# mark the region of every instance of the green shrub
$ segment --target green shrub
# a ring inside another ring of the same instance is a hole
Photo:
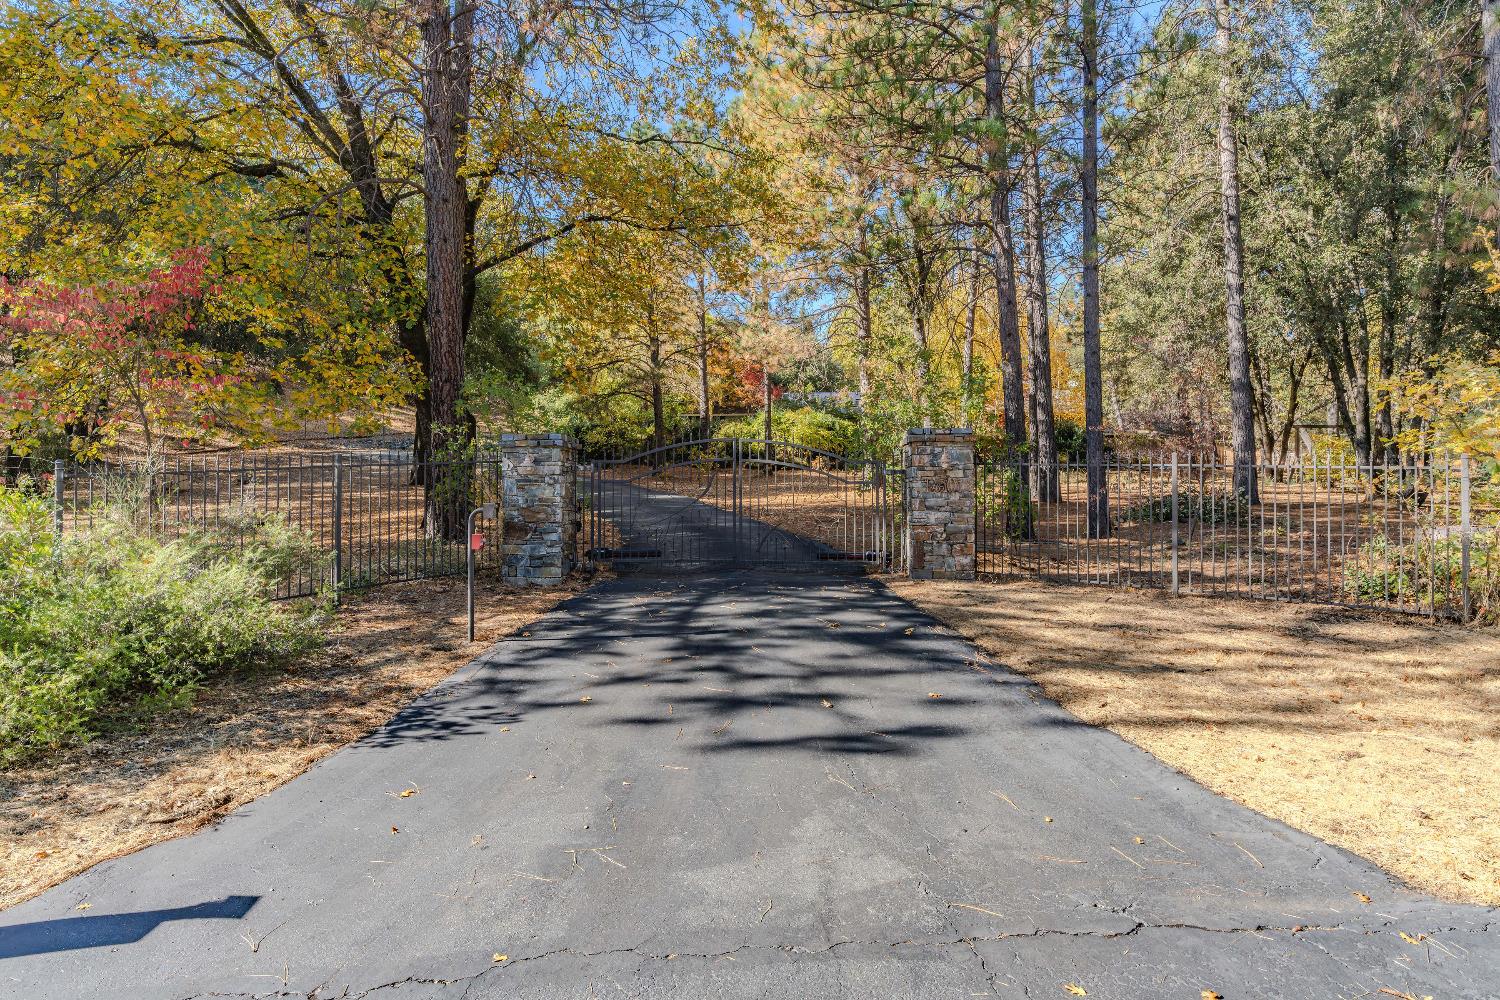
[[[1343,568],[1344,593],[1356,601],[1426,604],[1430,594],[1437,609],[1459,611],[1462,600],[1462,541],[1456,534],[1430,539],[1418,539],[1399,545],[1382,532],[1366,542]],[[1479,619],[1493,618],[1500,610],[1500,549],[1493,534],[1481,533],[1471,541],[1469,585],[1472,610]]]
[[[1018,469],[1009,468],[1001,470],[990,470],[983,482],[982,491],[987,487],[988,496],[981,494],[979,500],[982,516],[986,524],[1002,532],[1008,539],[1017,540],[1029,538],[1036,518],[1036,507],[1031,498],[1029,487],[1023,482]]]
[[[104,515],[89,534],[54,539],[46,500],[0,486],[0,739],[0,763],[12,762],[44,748],[88,738],[131,717],[188,700],[205,678],[228,671],[276,664],[317,644],[324,609],[273,602],[270,597],[284,567],[317,559],[309,540],[294,534],[281,522],[260,521],[253,533],[229,543],[221,536],[198,534],[170,540],[157,539],[122,517]]]
[[[841,415],[813,407],[772,407],[772,434],[774,440],[803,446],[839,455],[853,455],[860,451],[859,427],[856,421]],[[721,424],[717,431],[718,436],[762,439],[764,434],[764,411]]]
[[[1054,435],[1060,460],[1072,462],[1083,462],[1086,456],[1086,440],[1084,428],[1076,422],[1067,418],[1058,418],[1054,423]]]
[[[1184,489],[1178,495],[1177,518],[1179,522],[1195,522],[1209,525],[1239,523],[1244,521],[1250,509],[1244,493],[1201,493],[1195,489]],[[1169,493],[1149,499],[1144,503],[1123,509],[1118,516],[1119,523],[1168,523],[1172,521],[1172,498]]]

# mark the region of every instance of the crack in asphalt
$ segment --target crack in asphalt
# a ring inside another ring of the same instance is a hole
[[[246,1000],[272,1000],[276,998],[302,998],[306,1000],[358,1000],[380,991],[412,985],[448,986],[468,982],[464,997],[477,981],[522,965],[564,957],[590,959],[629,954],[646,961],[715,961],[748,952],[781,952],[794,955],[824,955],[847,947],[892,948],[967,948],[992,986],[1000,985],[998,972],[990,970],[977,944],[1050,937],[1115,939],[1139,935],[1143,932],[1176,930],[1216,934],[1283,933],[1299,938],[1309,932],[1349,932],[1371,935],[1379,930],[1335,925],[1299,925],[1288,927],[1265,924],[1230,927],[1218,927],[1181,922],[1151,923],[1136,921],[1127,929],[1084,929],[1033,928],[1029,930],[956,936],[952,939],[925,939],[881,940],[841,939],[816,946],[797,944],[743,944],[722,951],[708,952],[645,950],[645,944],[594,951],[564,947],[488,965],[476,972],[444,978],[414,976],[353,990],[347,986],[337,993],[323,993],[327,981],[309,991],[217,992],[194,994],[180,1000],[210,1000],[214,998],[242,998]],[[1309,941],[1351,974],[1349,967],[1310,937]],[[1024,989],[1023,984],[1003,984]]]

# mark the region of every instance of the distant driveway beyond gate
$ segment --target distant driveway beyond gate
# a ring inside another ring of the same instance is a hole
[[[853,458],[792,443],[740,438],[705,438],[674,443],[621,458],[597,459],[583,465],[580,493],[587,498],[589,553],[596,560],[629,565],[852,566],[890,567],[896,558],[900,491],[889,488],[893,479],[883,461]]]

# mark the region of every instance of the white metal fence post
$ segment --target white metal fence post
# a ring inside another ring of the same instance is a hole
[[[334,601],[339,602],[343,573],[342,528],[343,469],[340,455],[334,454],[332,472],[333,480],[333,509],[332,513],[333,557],[332,568]]]
[[[1179,507],[1180,497],[1178,456],[1175,450],[1172,455],[1171,474],[1171,592],[1174,597],[1180,596],[1179,555]]]
[[[1460,543],[1461,551],[1460,584],[1463,620],[1468,622],[1472,617],[1471,568],[1471,555],[1473,528],[1471,514],[1471,474],[1470,457],[1466,454],[1460,457]]]
[[[64,525],[64,489],[66,469],[65,460],[56,458],[53,469],[53,525],[54,535],[59,541],[63,535]]]

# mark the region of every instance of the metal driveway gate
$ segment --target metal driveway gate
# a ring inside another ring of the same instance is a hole
[[[896,536],[895,514],[887,493],[888,472],[882,461],[855,459],[791,443],[741,438],[701,438],[653,448],[628,457],[592,460],[581,468],[580,494],[586,494],[589,555],[596,561],[676,564],[713,563],[745,565],[844,564],[887,566],[892,560]]]

